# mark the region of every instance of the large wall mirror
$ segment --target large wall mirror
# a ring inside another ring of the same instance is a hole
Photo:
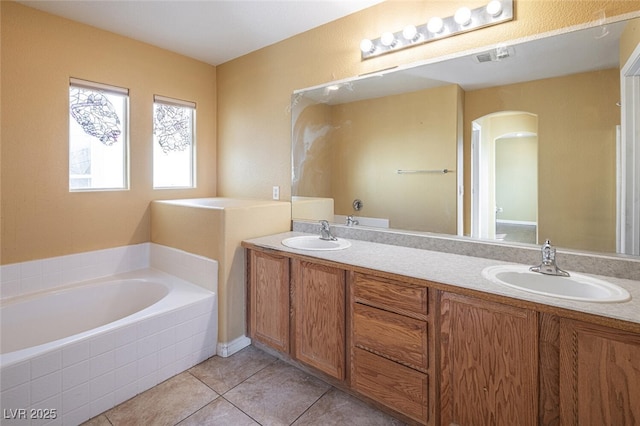
[[[628,37],[624,27],[634,25],[636,38],[639,18],[478,50],[472,54],[339,81],[293,93],[292,102],[292,219],[343,222],[349,215],[361,226],[373,226],[484,239],[539,244],[548,238],[557,246],[593,252],[640,254],[640,177],[639,138],[640,58],[635,67],[620,63],[620,44]],[[630,49],[638,56],[637,38]]]

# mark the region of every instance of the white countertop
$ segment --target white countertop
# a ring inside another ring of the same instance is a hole
[[[631,300],[619,303],[599,303],[575,301],[539,295],[500,285],[483,278],[481,271],[488,266],[512,264],[507,262],[440,252],[355,240],[349,240],[352,246],[344,250],[326,251],[296,250],[285,246],[281,243],[283,239],[301,235],[313,235],[299,232],[288,232],[279,234],[247,240],[246,242],[262,247],[292,253],[343,264],[436,282],[461,288],[483,292],[541,304],[640,324],[640,281],[631,280],[581,273],[613,283],[627,290],[631,295]]]

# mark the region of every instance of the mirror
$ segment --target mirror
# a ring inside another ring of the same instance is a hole
[[[447,60],[401,68],[293,92],[292,103],[292,219],[327,220],[343,224],[351,214],[360,225],[539,244],[548,238],[557,246],[595,252],[640,254],[621,248],[621,234],[638,232],[617,226],[625,221],[619,205],[620,193],[632,191],[631,198],[637,199],[638,186],[624,184],[620,154],[621,115],[619,42],[627,22],[623,21],[509,45],[504,45]]]

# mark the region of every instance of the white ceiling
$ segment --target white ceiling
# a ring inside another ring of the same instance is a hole
[[[83,1],[73,0],[21,0],[24,5],[122,35],[191,57],[213,65],[218,65],[381,2],[384,0],[161,0],[130,0],[126,1],[108,0]]]

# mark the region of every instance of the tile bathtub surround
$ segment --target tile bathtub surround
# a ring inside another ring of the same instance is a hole
[[[331,229],[333,234],[337,237],[447,253],[531,265],[536,265],[540,263],[540,247],[522,246],[497,242],[484,241],[425,233],[358,227],[350,227],[332,224]],[[557,256],[558,265],[564,270],[640,281],[640,259],[635,257],[611,254],[599,254],[559,249]],[[293,221],[292,231],[316,234],[320,234],[320,226],[317,222],[301,221]]]
[[[77,424],[119,404],[214,355],[217,343],[208,330],[216,316],[215,298],[211,297],[173,311],[87,339],[75,343],[20,363],[4,367],[2,371],[0,396],[3,408],[41,408],[54,409],[63,424]],[[22,420],[11,421],[4,419],[2,425],[25,424]]]
[[[212,296],[154,317],[149,317],[137,323],[120,327],[104,334],[90,337],[15,364],[3,366],[0,376],[0,398],[3,408],[29,409],[45,408],[56,412],[57,418],[52,424],[78,424],[140,393],[216,354],[216,335],[207,331],[217,326],[217,298]],[[2,266],[2,297],[10,297],[97,278],[147,268],[154,263],[156,268],[182,279],[217,292],[217,262],[170,248],[149,243],[19,264]],[[24,420],[3,418],[2,424],[30,424]],[[38,287],[24,284],[35,278],[42,284]],[[60,279],[49,279],[57,273]]]
[[[0,299],[19,296],[77,283],[93,279],[150,267],[161,270],[212,291],[216,291],[218,265],[217,261],[176,249],[153,243],[140,244],[75,254],[0,266]]]
[[[154,243],[150,243],[150,252],[149,261],[152,268],[157,269],[197,285],[211,291],[218,292],[217,283],[219,262],[181,250]]]
[[[147,268],[149,264],[149,243],[140,244],[75,254],[0,266],[0,298],[2,299],[50,289],[96,278],[127,272],[138,269]]]
[[[250,426],[263,425],[319,425],[326,426],[346,424],[368,426],[399,425],[403,423],[367,405],[356,399],[252,346],[250,346],[227,358],[213,357],[142,394],[90,420],[86,426],[137,424],[160,424],[185,426],[218,425]]]

